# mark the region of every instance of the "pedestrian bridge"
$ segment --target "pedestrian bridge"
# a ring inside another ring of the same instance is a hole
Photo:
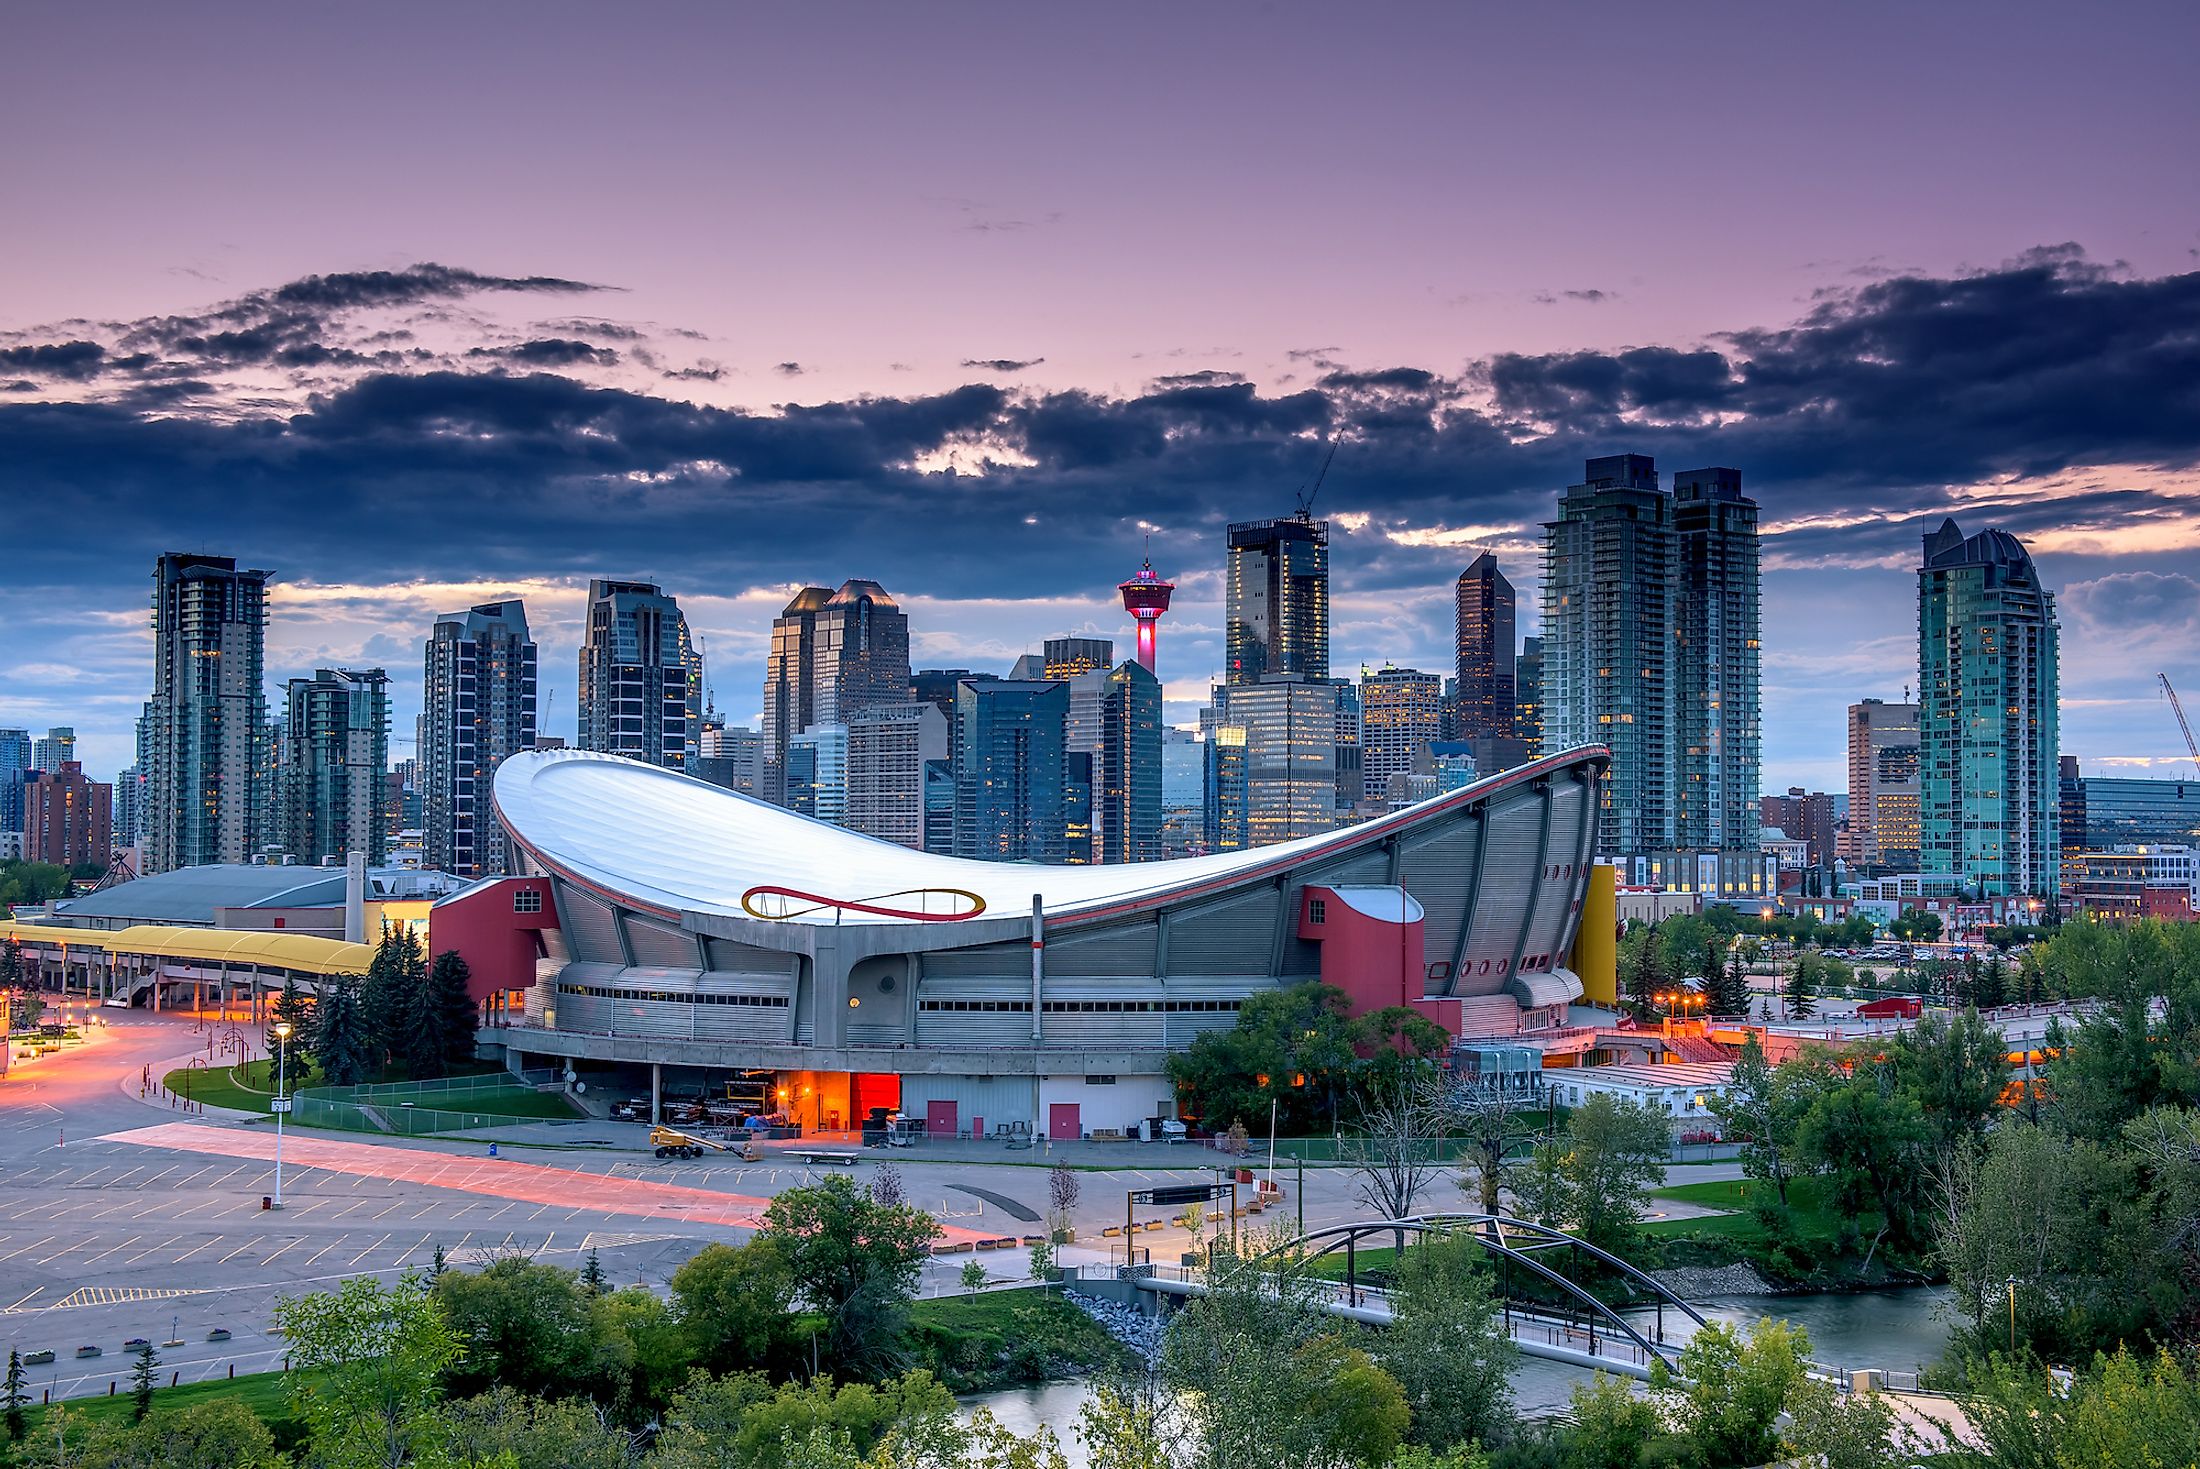
[[[1264,1257],[1295,1260],[1299,1276],[1321,1310],[1338,1317],[1384,1326],[1394,1318],[1390,1293],[1361,1280],[1357,1251],[1370,1238],[1387,1245],[1408,1235],[1468,1237],[1480,1244],[1498,1266],[1500,1303],[1506,1332],[1522,1354],[1647,1380],[1656,1361],[1675,1368],[1678,1349],[1705,1318],[1663,1284],[1621,1258],[1557,1229],[1504,1215],[1437,1213],[1340,1225],[1308,1233],[1268,1251]],[[1648,1332],[1541,1259],[1555,1252],[1568,1252],[1577,1264],[1590,1259],[1619,1273],[1656,1308]],[[1136,1265],[1118,1274],[1137,1290],[1181,1298],[1205,1295],[1209,1289],[1203,1269]],[[1515,1270],[1555,1288],[1562,1306],[1524,1309],[1511,1303],[1509,1288]],[[1344,1271],[1341,1280],[1311,1273],[1314,1262],[1342,1256]],[[1666,1332],[1668,1307],[1680,1317],[1673,1324],[1681,1335],[1669,1340]]]

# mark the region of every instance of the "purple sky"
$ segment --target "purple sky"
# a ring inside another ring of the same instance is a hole
[[[215,548],[282,573],[270,675],[340,660],[390,666],[408,733],[427,622],[503,587],[527,590],[567,733],[579,588],[588,575],[655,575],[692,607],[726,712],[754,716],[764,631],[786,584],[874,575],[914,608],[923,661],[989,667],[1071,626],[1129,632],[1110,595],[1152,524],[1156,563],[1185,587],[1162,636],[1172,718],[1187,720],[1217,655],[1221,522],[1286,511],[1331,430],[1345,437],[1323,506],[1339,516],[1337,662],[1443,663],[1448,579],[1484,543],[1532,590],[1534,527],[1587,452],[1653,451],[1665,469],[1734,463],[1766,507],[1768,786],[1840,781],[1840,707],[1913,678],[1911,564],[1921,523],[1949,509],[2026,534],[2067,605],[2066,747],[2089,760],[2170,760],[2178,746],[2152,670],[2200,688],[2200,389],[2198,10],[2191,6],[1232,6],[600,7],[480,4],[347,10],[265,6],[18,7],[0,274],[0,481],[24,544],[63,552],[0,557],[0,725],[77,724],[96,774],[126,762],[128,724],[149,683],[141,599],[155,552]],[[277,288],[431,262],[471,276],[405,274],[375,298]]]

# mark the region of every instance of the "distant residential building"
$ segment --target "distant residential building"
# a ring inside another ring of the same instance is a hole
[[[1362,707],[1358,685],[1346,678],[1330,680],[1335,699],[1335,809],[1340,819],[1350,819],[1366,799],[1365,754]]]
[[[1960,875],[1986,895],[2055,896],[2060,883],[2058,752],[2059,652],[2054,597],[2042,584],[2030,555],[2016,537],[1992,528],[1969,537],[1951,518],[1925,537],[1919,576],[1919,736],[1921,767],[1920,843],[1923,868]]]
[[[1408,804],[1406,788],[1392,789],[1417,769],[1429,744],[1441,737],[1442,677],[1410,669],[1386,668],[1364,675],[1359,686],[1361,745],[1363,751],[1365,799],[1378,806]]]
[[[292,679],[287,684],[281,767],[285,783],[283,808],[289,825],[281,838],[286,851],[302,863],[340,862],[354,852],[364,853],[370,868],[386,864],[389,834],[383,811],[389,739],[389,701],[387,673],[378,669],[321,669],[309,679]]]
[[[32,762],[33,742],[26,730],[14,728],[0,729],[0,832],[22,833],[23,827],[24,800],[23,785],[27,772],[35,768]]]
[[[1461,573],[1455,588],[1455,636],[1457,671],[1455,727],[1451,738],[1513,737],[1518,703],[1515,644],[1515,592],[1492,554],[1484,551]]]
[[[66,764],[77,760],[77,737],[74,727],[51,727],[45,736],[33,741],[32,768],[44,771],[58,771]]]
[[[926,771],[933,764],[949,758],[948,721],[929,701],[872,707],[847,719],[846,809],[843,825],[868,835],[914,849],[924,850],[926,839]]]
[[[140,771],[135,765],[120,771],[113,785],[113,817],[114,839],[116,847],[136,847],[142,842],[144,798],[144,782]]]
[[[538,649],[529,632],[523,603],[516,599],[483,604],[438,618],[424,647],[423,713],[418,727],[416,791],[419,800],[423,866],[468,877],[508,874],[511,863],[505,834],[494,812],[493,785],[496,770],[509,756],[538,747]]]
[[[239,570],[233,557],[171,553],[159,557],[153,577],[154,689],[145,707],[139,766],[146,773],[145,839],[140,872],[148,875],[197,864],[246,862],[256,851],[268,825],[270,747],[263,669],[267,571]]]
[[[1805,856],[1796,866],[1828,866],[1835,858],[1836,821],[1834,797],[1828,793],[1807,791],[1801,787],[1790,787],[1784,795],[1760,797],[1761,827],[1777,829],[1787,838],[1803,845]]]
[[[72,867],[91,865],[105,868],[113,852],[112,791],[108,785],[87,780],[78,761],[67,760],[50,770],[42,770],[22,787],[25,806],[22,855],[26,860]]]
[[[1068,679],[1096,671],[1104,672],[1114,667],[1112,639],[1076,636],[1045,639],[1042,645],[1042,663],[1041,676],[1048,679]]]
[[[1064,823],[1063,862],[1072,865],[1091,865],[1099,861],[1094,822],[1094,809],[1097,784],[1095,756],[1089,751],[1069,750],[1065,753],[1063,816]]]
[[[1758,852],[1758,770],[1760,759],[1760,583],[1756,504],[1743,495],[1738,471],[1718,468],[1680,472],[1672,496],[1662,492],[1653,459],[1636,454],[1590,459],[1584,482],[1565,491],[1558,519],[1545,525],[1542,658],[1537,680],[1544,754],[1587,743],[1605,743],[1614,755],[1599,818],[1599,850],[1609,856],[1653,858],[1663,868],[1677,854],[1696,872],[1693,853],[1735,853],[1745,889]]]
[[[1543,638],[1533,636],[1522,639],[1521,651],[1516,661],[1516,729],[1525,746],[1525,754],[1528,759],[1538,758],[1543,752],[1542,682],[1543,678]]]
[[[2073,910],[2102,918],[2128,919],[2159,918],[2168,921],[2191,921],[2200,907],[2200,852],[2187,845],[2123,845],[2081,852],[2066,862],[2066,896]]]
[[[1226,682],[1232,686],[1257,684],[1266,675],[1296,674],[1313,683],[1329,677],[1329,628],[1328,523],[1302,515],[1293,518],[1232,524],[1227,528],[1226,609]]]
[[[758,795],[761,789],[763,745],[761,732],[744,726],[730,727],[706,714],[700,747],[701,753],[691,762],[690,773],[713,784],[748,795]]]
[[[579,666],[579,747],[679,770],[694,751],[701,715],[701,662],[678,602],[651,582],[591,580]]]
[[[1914,868],[1919,860],[1919,745],[1917,704],[1866,699],[1848,707],[1848,799],[1846,845],[1838,855],[1860,865]]]
[[[982,860],[1058,863],[1064,860],[1065,826],[1064,797],[1068,684],[1042,680],[969,680],[958,685],[955,768],[957,795],[955,855]]]

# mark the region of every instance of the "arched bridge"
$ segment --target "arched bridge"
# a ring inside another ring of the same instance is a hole
[[[1339,1225],[1314,1231],[1269,1250],[1261,1258],[1295,1259],[1302,1272],[1314,1261],[1342,1253],[1345,1267],[1341,1281],[1305,1276],[1320,1293],[1316,1303],[1329,1314],[1373,1324],[1388,1324],[1393,1318],[1389,1292],[1362,1282],[1357,1252],[1363,1240],[1441,1235],[1474,1239],[1498,1264],[1504,1325],[1515,1346],[1524,1354],[1646,1379],[1657,1360],[1673,1368],[1680,1341],[1666,1337],[1666,1312],[1669,1307],[1698,1327],[1705,1318],[1656,1279],[1618,1256],[1555,1228],[1503,1215],[1436,1213]],[[1539,1257],[1568,1251],[1578,1265],[1585,1257],[1612,1269],[1646,1295],[1656,1314],[1648,1332]],[[1140,1289],[1177,1297],[1203,1296],[1209,1289],[1200,1271],[1145,1266],[1131,1281]],[[1516,1270],[1556,1288],[1560,1305],[1525,1310],[1510,1300],[1511,1272]]]

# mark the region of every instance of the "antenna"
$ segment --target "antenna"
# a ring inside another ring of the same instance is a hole
[[[1311,488],[1300,493],[1297,498],[1297,518],[1302,521],[1310,520],[1313,505],[1336,453],[1338,442],[1337,436],[1333,435],[1326,455]]]

